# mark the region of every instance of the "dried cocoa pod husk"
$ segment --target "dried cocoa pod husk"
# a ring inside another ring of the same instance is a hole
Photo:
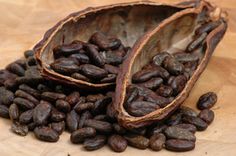
[[[226,32],[227,26],[227,14],[220,9],[203,0],[200,0],[198,5],[194,8],[190,8],[176,13],[162,22],[162,23],[153,30],[146,33],[134,46],[124,62],[123,63],[116,82],[116,91],[114,105],[118,115],[117,116],[119,123],[123,126],[130,129],[150,125],[151,123],[161,121],[173,113],[184,101],[188,96],[194,85],[206,67],[214,50]],[[214,21],[219,21],[219,25],[209,32],[204,42],[202,50],[201,50],[196,53],[200,56],[200,60],[196,70],[195,70],[182,91],[177,95],[173,101],[163,108],[154,111],[146,115],[139,117],[135,117],[129,114],[124,107],[127,87],[132,83],[132,75],[141,69],[150,62],[153,57],[159,52],[166,51],[169,53],[174,53],[176,49],[184,51],[193,39],[195,30],[205,22]]]
[[[110,36],[115,36],[121,40],[124,45],[132,47],[137,40],[147,32],[153,29],[159,25],[162,21],[168,18],[174,14],[182,11],[188,8],[192,8],[197,6],[199,2],[191,2],[176,4],[165,4],[163,0],[160,0],[160,2],[156,3],[148,1],[133,2],[110,5],[99,7],[91,8],[91,7],[81,11],[73,13],[64,19],[60,21],[53,27],[46,32],[42,40],[34,47],[35,55],[37,61],[41,69],[42,76],[49,79],[68,84],[80,87],[86,89],[101,89],[110,87],[114,87],[115,83],[103,83],[97,84],[77,79],[57,73],[50,68],[50,64],[54,61],[53,52],[53,48],[59,45],[70,43],[75,40],[79,40],[87,42],[90,36],[94,33],[98,31]]]

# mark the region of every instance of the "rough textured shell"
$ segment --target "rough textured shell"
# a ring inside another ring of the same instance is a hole
[[[140,127],[162,120],[176,110],[183,102],[188,96],[195,83],[199,77],[206,67],[209,60],[213,52],[217,45],[223,37],[225,32],[227,28],[227,23],[225,17],[226,14],[218,8],[211,6],[208,2],[204,1],[200,1],[199,5],[195,8],[190,8],[177,13],[170,17],[164,21],[157,27],[152,31],[145,34],[134,46],[131,52],[126,60],[123,64],[122,69],[117,79],[116,86],[116,92],[114,104],[116,110],[118,114],[118,119],[120,124],[127,128],[136,128]],[[197,26],[197,21],[205,17],[201,17],[205,10],[209,13],[211,20],[221,20],[221,24],[219,26],[209,33],[206,39],[206,44],[205,51],[203,55],[200,63],[191,78],[190,78],[182,92],[168,105],[166,107],[157,110],[146,115],[141,117],[133,117],[127,113],[123,106],[126,92],[126,88],[131,82],[132,74],[136,72],[141,69],[144,65],[148,63],[151,59],[157,52],[166,51],[171,53],[171,49],[173,45],[184,49],[186,48],[183,43],[189,43],[193,33]]]
[[[156,3],[147,1],[142,2],[134,2],[111,5],[93,8],[88,8],[84,10],[74,13],[62,20],[58,23],[52,28],[46,32],[42,40],[36,45],[34,49],[36,53],[36,58],[41,68],[41,72],[44,77],[61,82],[68,84],[75,85],[81,88],[90,89],[97,89],[106,88],[109,86],[114,86],[114,83],[93,84],[85,81],[79,80],[66,76],[62,75],[51,70],[49,64],[53,62],[54,60],[52,49],[57,45],[65,43],[69,43],[76,39],[78,40],[87,41],[91,34],[97,31],[105,32],[108,35],[114,35],[121,39],[123,43],[127,46],[133,46],[136,41],[148,31],[154,29],[158,25],[165,19],[169,17],[178,12],[190,7],[195,7],[198,2],[193,2],[181,3],[177,5],[171,4]]]

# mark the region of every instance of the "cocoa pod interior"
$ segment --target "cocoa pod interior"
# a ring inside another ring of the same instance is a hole
[[[200,5],[195,8],[190,8],[177,13],[170,17],[164,21],[157,27],[152,31],[145,34],[133,47],[131,52],[125,61],[122,65],[122,69],[117,79],[116,86],[116,92],[114,104],[116,110],[118,114],[118,119],[120,124],[127,128],[138,128],[144,126],[149,125],[155,121],[156,122],[164,119],[177,109],[184,101],[188,96],[195,83],[199,77],[206,67],[213,52],[220,40],[222,39],[227,28],[225,13],[218,10],[221,10],[212,6],[206,1],[200,1]],[[208,34],[205,40],[205,43],[202,49],[196,52],[200,59],[198,66],[191,77],[186,84],[183,90],[177,95],[173,101],[163,108],[159,109],[148,114],[140,117],[135,117],[129,114],[124,107],[126,92],[127,88],[132,82],[132,78],[133,74],[140,70],[149,63],[153,56],[160,52],[166,51],[171,54],[177,51],[185,51],[189,43],[193,40],[194,32],[204,20],[208,21],[209,20],[213,21],[218,20],[220,21],[220,24],[210,32]]]
[[[92,8],[88,8],[82,11],[74,13],[70,15],[61,21],[52,28],[46,32],[43,38],[34,48],[36,52],[36,59],[41,67],[41,72],[44,77],[61,82],[68,84],[75,85],[81,88],[90,89],[98,88],[99,89],[114,85],[114,83],[106,83],[96,84],[80,80],[77,80],[71,77],[65,76],[55,72],[50,68],[50,64],[54,61],[53,53],[52,50],[55,46],[64,44],[69,43],[75,40],[88,41],[89,37],[95,32],[99,31],[104,33],[110,36],[115,36],[119,38],[125,46],[129,46],[132,47],[137,40],[148,31],[153,29],[161,22],[169,17],[175,13],[190,7],[193,7],[195,3],[190,3],[175,5],[149,2],[148,0],[143,2],[134,2],[118,4],[100,7]]]

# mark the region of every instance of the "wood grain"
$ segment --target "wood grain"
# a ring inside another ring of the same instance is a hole
[[[235,102],[236,98],[236,15],[236,0],[210,0],[229,12],[229,28],[225,37],[216,50],[207,68],[198,81],[189,97],[184,104],[195,108],[196,102],[200,95],[208,91],[213,91],[217,93],[219,98],[217,105],[213,108],[216,114],[215,120],[211,126],[205,132],[197,133],[197,141],[195,150],[190,152],[182,153],[175,153],[164,150],[160,152],[153,152],[150,150],[139,150],[129,147],[126,151],[119,155],[133,155],[140,156],[145,154],[151,156],[157,155],[168,156],[200,156],[204,155],[211,156],[236,156],[236,137],[235,133],[236,127],[236,106]],[[3,67],[12,61],[22,56],[24,50],[31,48],[36,43],[40,40],[45,31],[51,27],[59,20],[71,13],[85,8],[91,6],[98,6],[117,2],[113,0],[73,0],[0,0],[0,55],[0,67]],[[107,155],[111,156],[117,154],[110,151],[108,147],[102,149],[95,152],[87,152],[83,150],[81,146],[73,145],[69,142],[69,133],[64,133],[58,143],[46,143],[36,140],[32,134],[25,137],[20,137],[10,132],[10,121],[2,119],[0,119],[0,156],[66,156],[69,154],[72,156],[88,156],[92,155],[101,156]],[[129,0],[121,0],[119,2],[125,2]],[[165,0],[169,2],[174,0]]]

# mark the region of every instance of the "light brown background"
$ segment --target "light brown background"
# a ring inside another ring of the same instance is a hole
[[[172,156],[176,155],[183,156],[201,156],[205,155],[212,156],[218,156],[222,155],[231,156],[236,156],[236,79],[236,0],[210,0],[228,11],[229,15],[229,28],[225,37],[216,50],[207,68],[198,81],[185,104],[194,107],[197,99],[202,94],[208,91],[215,91],[218,95],[219,99],[217,105],[213,108],[215,112],[216,116],[214,123],[205,132],[197,133],[197,141],[195,150],[190,152],[182,153],[175,153],[164,150],[160,152],[153,152],[149,150],[139,150],[128,147],[127,151],[119,155],[139,156],[144,155],[152,156],[156,155],[167,156]],[[85,8],[91,6],[97,6],[106,4],[117,3],[119,1],[110,0],[0,0],[0,67],[3,67],[21,56],[24,50],[31,48],[36,43],[40,40],[45,31],[51,27],[59,20],[71,13]],[[46,143],[36,140],[32,134],[25,137],[21,137],[17,136],[10,131],[10,121],[2,119],[0,119],[0,156],[67,156],[67,154],[74,156],[93,156],[118,155],[112,152],[106,147],[96,152],[87,152],[83,150],[81,146],[73,145],[69,142],[69,134],[64,133],[58,143]],[[126,2],[130,0],[118,0],[121,2]],[[174,0],[165,0],[169,2]]]

